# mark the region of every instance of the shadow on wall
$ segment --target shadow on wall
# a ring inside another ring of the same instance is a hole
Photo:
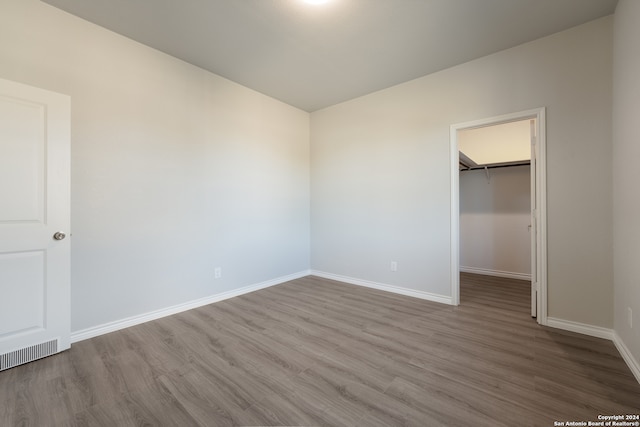
[[[530,212],[530,167],[526,165],[503,168],[489,169],[489,178],[484,170],[460,171],[460,257],[461,267],[474,268],[483,270],[527,274],[531,273]]]

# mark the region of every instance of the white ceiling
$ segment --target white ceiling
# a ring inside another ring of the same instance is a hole
[[[260,92],[307,111],[313,111],[542,37],[613,13],[618,0],[331,0],[325,5],[312,5],[300,0],[42,0],[47,3]]]
[[[514,163],[521,163],[531,161],[531,125],[529,119],[470,129],[458,130],[458,141],[459,151],[470,160],[479,166]]]

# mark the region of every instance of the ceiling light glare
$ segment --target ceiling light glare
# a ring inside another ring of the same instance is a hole
[[[304,2],[309,4],[316,5],[324,4],[329,2],[329,0],[303,0]]]

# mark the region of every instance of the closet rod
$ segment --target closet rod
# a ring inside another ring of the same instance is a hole
[[[465,169],[460,169],[460,172],[468,171],[473,170],[483,170],[486,168],[490,169],[497,168],[502,168],[520,166],[528,166],[531,164],[529,163],[521,163],[517,164],[500,165],[490,166],[482,166],[470,167],[465,167]],[[461,165],[464,166],[466,165]]]

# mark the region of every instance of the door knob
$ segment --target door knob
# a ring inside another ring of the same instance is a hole
[[[61,231],[54,233],[53,238],[54,240],[58,240],[59,241],[65,239],[66,235],[64,232],[59,232]]]

